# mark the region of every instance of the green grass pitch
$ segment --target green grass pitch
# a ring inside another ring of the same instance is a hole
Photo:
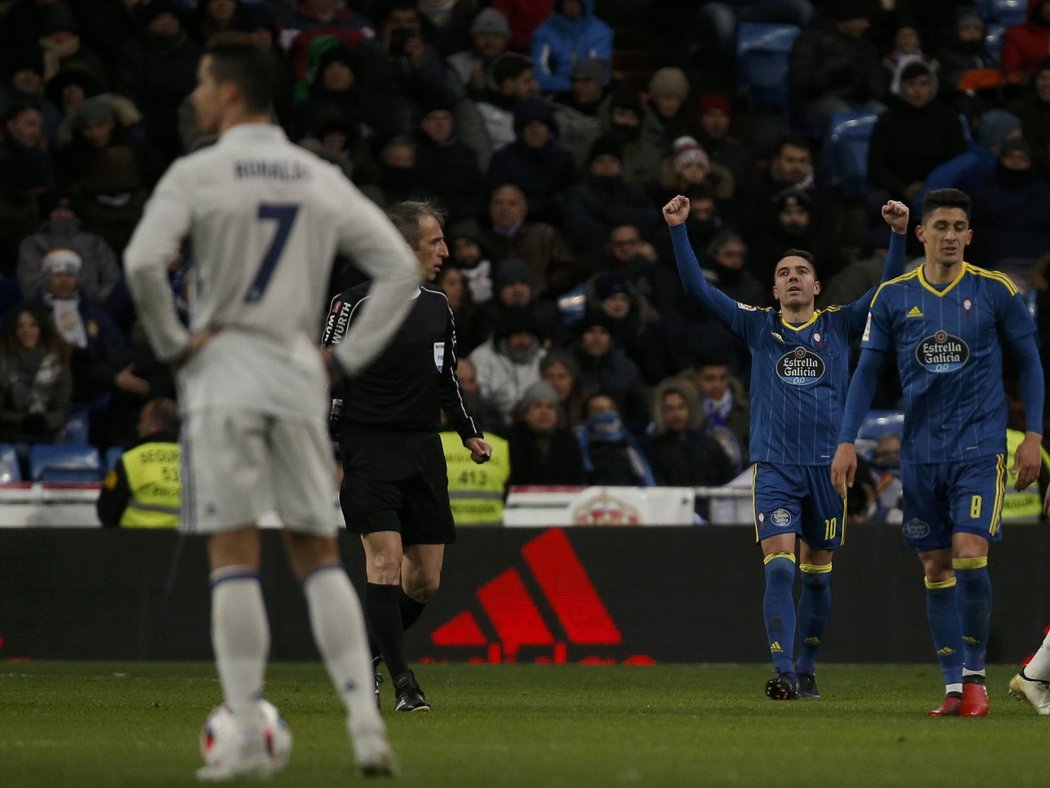
[[[398,784],[432,787],[511,786],[776,786],[921,786],[1045,786],[1050,721],[1005,694],[1013,666],[990,667],[991,714],[985,719],[928,719],[924,713],[940,699],[940,676],[935,665],[826,665],[819,672],[822,700],[772,703],[761,692],[771,671],[763,665],[664,665],[645,667],[558,665],[423,665],[416,671],[435,709],[431,714],[394,714],[389,682],[384,685],[384,715],[404,770]],[[195,786],[193,771],[200,763],[196,736],[208,710],[221,696],[211,664],[31,662],[0,666],[0,787]],[[266,785],[324,787],[365,782],[355,774],[340,707],[319,664],[274,664],[268,672],[267,696],[287,718],[296,739],[289,767]]]

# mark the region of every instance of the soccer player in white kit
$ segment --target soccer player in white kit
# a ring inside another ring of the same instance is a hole
[[[335,252],[349,255],[374,280],[367,306],[330,361],[346,376],[361,370],[383,349],[406,315],[422,272],[393,225],[334,167],[293,144],[268,120],[273,69],[266,55],[248,43],[224,42],[212,45],[201,60],[192,100],[202,129],[220,134],[217,144],[174,162],[158,185],[125,252],[126,280],[157,358],[177,364],[181,408],[184,415],[182,530],[207,535],[212,587],[212,641],[225,701],[239,725],[243,745],[229,761],[198,770],[201,780],[267,775],[274,770],[262,746],[260,705],[270,636],[259,581],[260,551],[257,524],[262,513],[277,510],[293,570],[303,584],[314,637],[332,681],[349,711],[348,724],[358,766],[367,775],[393,775],[398,768],[373,698],[371,665],[359,601],[343,568],[337,545],[338,509],[327,423],[329,397],[325,358],[314,343]],[[178,320],[166,268],[188,237],[194,258],[188,331]]]

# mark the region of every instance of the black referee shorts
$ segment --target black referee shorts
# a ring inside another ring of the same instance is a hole
[[[455,541],[454,523],[449,502],[447,472],[441,440],[437,433],[407,433],[372,429],[354,425],[345,427],[340,439],[344,476],[340,494],[340,501],[349,531],[362,534],[384,531],[400,532],[403,546],[418,544],[447,544]]]

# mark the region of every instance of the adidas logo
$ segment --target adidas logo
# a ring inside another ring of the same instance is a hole
[[[560,664],[569,662],[569,647],[613,646],[622,644],[623,638],[566,535],[562,529],[551,529],[525,544],[520,551],[526,571],[511,567],[477,588],[474,593],[481,610],[459,613],[433,630],[429,638],[436,647],[480,649],[485,656],[469,660],[515,663],[523,646],[540,654],[533,661]],[[572,660],[592,664],[615,664],[617,659],[594,655]],[[655,660],[645,655],[634,655],[625,660],[623,664],[653,664]],[[540,594],[531,593],[529,585],[534,583]]]
[[[923,317],[923,313],[918,306],[914,306],[907,312],[906,317],[909,318],[919,318]]]

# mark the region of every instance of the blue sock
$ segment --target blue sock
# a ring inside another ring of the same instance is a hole
[[[792,589],[795,573],[795,557],[788,553],[772,553],[764,558],[765,589],[763,600],[763,610],[766,630],[771,654],[775,668],[779,671],[791,672],[793,668],[793,656],[795,632],[795,613]]]
[[[983,671],[985,667],[985,659],[990,629],[992,602],[992,590],[986,557],[953,560],[957,582],[956,604],[960,621],[963,647],[963,663],[967,671]]]
[[[821,565],[804,564],[800,566],[802,588],[798,605],[797,622],[799,637],[799,654],[796,666],[796,671],[811,674],[815,674],[816,653],[822,641],[830,610],[831,601],[830,580],[831,564]]]
[[[956,579],[952,578],[948,580],[932,584],[926,579],[927,616],[933,642],[946,685],[962,684],[962,633],[959,616],[956,606]]]

